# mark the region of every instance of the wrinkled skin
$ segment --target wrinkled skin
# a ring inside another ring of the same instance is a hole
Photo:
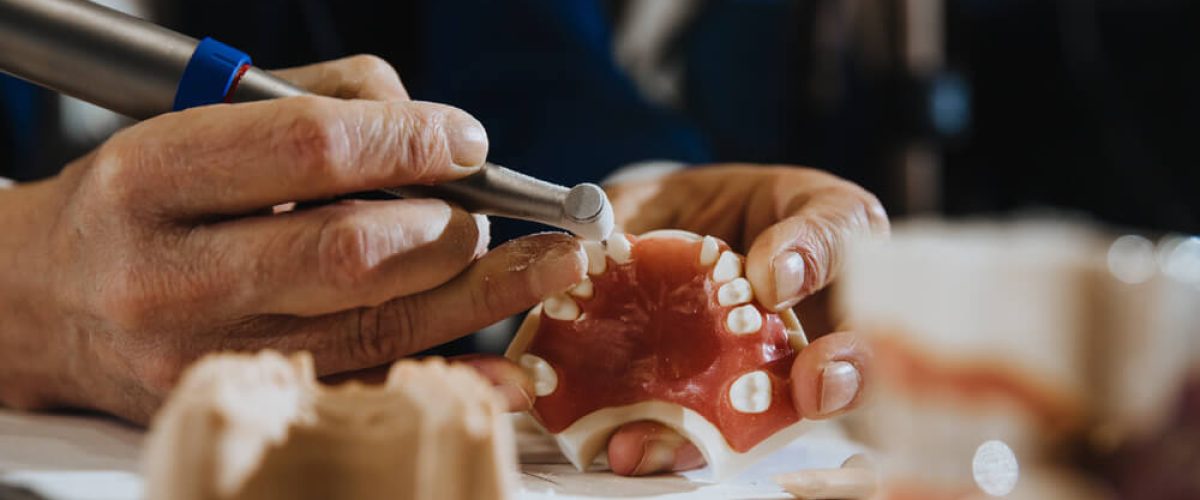
[[[283,76],[317,91],[355,100],[307,96],[248,104],[210,106],[156,117],[124,130],[50,180],[0,191],[0,404],[27,409],[70,407],[98,410],[145,424],[188,363],[208,352],[223,350],[312,350],[318,374],[329,375],[380,365],[470,332],[528,308],[545,295],[566,289],[581,279],[585,257],[577,242],[565,235],[547,234],[523,238],[486,253],[488,221],[439,200],[344,201],[302,210],[271,209],[287,202],[330,199],[336,195],[397,185],[445,181],[473,173],[486,158],[487,135],[475,119],[452,107],[410,101],[394,71],[378,58],[358,57],[282,72]]]
[[[397,185],[446,181],[470,174],[486,159],[486,135],[475,119],[451,107],[411,101],[395,71],[379,58],[361,56],[277,72],[318,94],[341,98],[303,97],[256,103],[212,106],[157,117],[126,129],[52,179],[0,192],[0,404],[20,408],[85,407],[146,424],[184,367],[204,353],[220,350],[311,350],[319,374],[338,379],[369,374],[371,368],[460,336],[528,308],[547,295],[568,289],[584,277],[585,258],[577,242],[563,235],[548,234],[525,237],[487,252],[487,221],[436,200],[342,202],[301,210],[281,208],[284,204]],[[887,218],[877,200],[861,188],[818,170],[727,164],[684,171],[659,179],[609,187],[622,230],[638,233],[657,228],[678,228],[720,237],[747,255],[746,273],[762,302],[772,308],[797,307],[810,336],[831,330],[820,291],[834,279],[846,240],[853,234],[887,233]],[[798,356],[792,370],[795,402],[804,418],[825,418],[853,409],[870,377],[869,349],[853,333],[842,331],[821,336]],[[636,475],[698,467],[704,459],[684,438],[656,423],[636,422],[619,429],[609,442],[609,461],[617,474]],[[532,382],[503,358],[463,358],[495,383],[515,410],[531,406]],[[853,365],[852,383],[824,383],[822,373],[835,360]]]

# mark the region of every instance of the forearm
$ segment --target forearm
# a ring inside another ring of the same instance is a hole
[[[55,194],[49,181],[0,188],[0,405],[21,408],[41,408],[69,404],[71,373],[64,363],[70,348],[68,340],[55,326],[54,318],[48,318],[52,299],[49,268],[45,242],[46,227],[45,213],[38,214],[32,207],[45,206],[40,200]]]

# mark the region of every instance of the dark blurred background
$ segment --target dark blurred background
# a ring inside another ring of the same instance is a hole
[[[1200,2],[1189,0],[958,0],[858,1],[700,0],[428,0],[422,1],[222,0],[147,2],[111,0],[109,4],[145,15],[197,37],[210,35],[248,51],[264,68],[297,65],[359,53],[376,53],[394,64],[414,98],[455,104],[475,114],[489,128],[493,161],[563,183],[599,179],[622,165],[654,158],[696,163],[738,161],[805,164],[826,169],[860,183],[879,195],[892,214],[998,214],[1025,208],[1054,207],[1083,212],[1113,224],[1200,233],[1200,159],[1194,139],[1200,106]],[[124,123],[91,108],[5,77],[0,83],[0,175],[28,180],[49,176]]]

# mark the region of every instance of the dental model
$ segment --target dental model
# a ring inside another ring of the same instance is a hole
[[[530,312],[506,354],[526,369],[534,379],[537,399],[531,415],[556,439],[563,454],[580,470],[586,470],[619,425],[640,420],[656,421],[675,429],[697,446],[718,479],[725,478],[795,438],[804,429],[793,403],[789,373],[797,352],[808,342],[792,310],[774,314],[756,304],[752,285],[742,275],[742,258],[717,238],[675,230],[661,230],[638,236],[615,234],[604,243],[584,242],[588,260],[588,278],[568,292],[550,297]]]
[[[244,499],[487,499],[508,498],[516,485],[516,457],[512,427],[505,413],[504,403],[487,382],[469,367],[449,365],[439,359],[396,362],[382,386],[367,386],[355,383],[327,387],[315,381],[311,358],[306,352],[286,358],[273,351],[254,355],[223,354],[206,357],[190,368],[152,424],[145,454],[146,498],[187,500]]]

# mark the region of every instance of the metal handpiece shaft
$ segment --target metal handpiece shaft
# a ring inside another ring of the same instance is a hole
[[[604,240],[612,228],[612,216],[602,189],[592,184],[581,184],[570,189],[543,181],[494,164],[486,164],[480,172],[454,182],[430,186],[407,186],[383,190],[391,194],[402,197],[435,197],[454,202],[473,212],[544,223],[564,229],[589,239]]]
[[[84,0],[0,0],[0,71],[4,72],[133,118],[144,119],[172,110],[179,82],[197,45],[197,40],[135,17]],[[303,90],[260,69],[250,68],[242,78],[233,97],[236,102],[304,94]]]

